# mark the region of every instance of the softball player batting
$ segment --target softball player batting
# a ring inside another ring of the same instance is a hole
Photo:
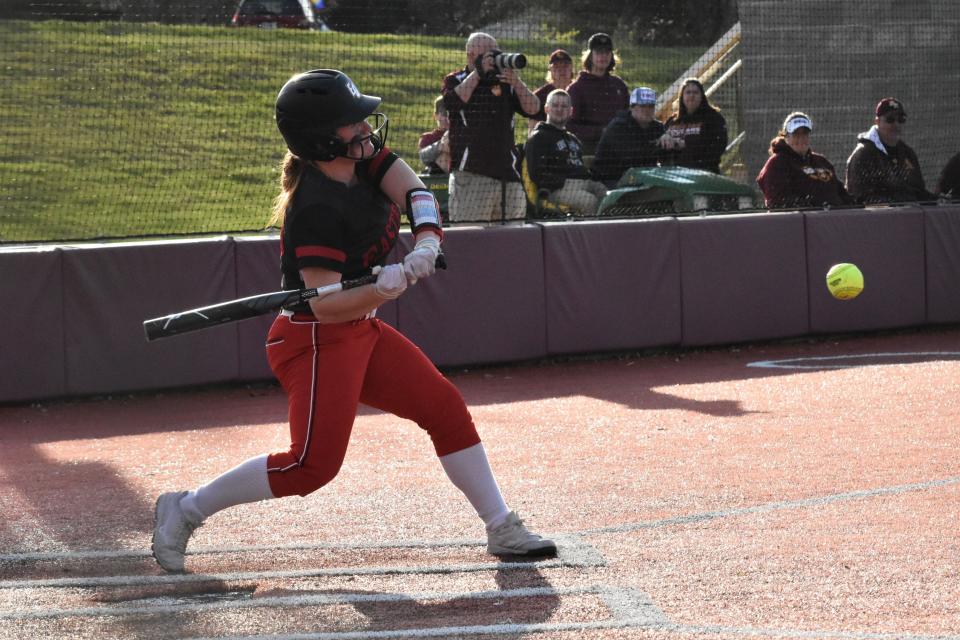
[[[161,494],[156,504],[152,552],[165,571],[183,572],[186,546],[192,532],[214,513],[234,505],[293,495],[306,496],[334,479],[342,464],[359,402],[414,421],[428,432],[446,475],[464,494],[486,525],[489,552],[496,555],[547,556],[556,554],[556,544],[528,531],[517,515],[506,507],[463,397],[412,342],[373,316],[379,304],[402,295],[408,286],[433,274],[443,235],[437,202],[411,168],[385,146],[389,119],[376,111],[382,99],[362,94],[345,74],[335,70],[315,70],[294,76],[282,87],[276,102],[276,123],[288,147],[273,217],[281,226],[281,264],[284,289],[315,288],[361,276],[383,263],[397,240],[402,205],[411,221],[416,245],[400,264],[385,265],[374,283],[316,298],[276,317],[265,344],[270,365],[288,396],[291,445],[287,450],[251,458],[195,490]]]

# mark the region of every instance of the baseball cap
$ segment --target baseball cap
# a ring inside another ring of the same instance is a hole
[[[612,40],[608,34],[604,33],[594,33],[589,39],[587,45],[589,50],[612,50],[613,48]]]
[[[795,132],[796,130],[804,127],[812,131],[813,129],[812,122],[808,117],[801,115],[797,115],[787,120],[784,124],[784,129],[786,133],[791,134]]]
[[[653,89],[646,87],[638,87],[633,90],[630,95],[630,99],[629,103],[631,106],[636,105],[655,105],[657,97],[656,93]]]
[[[890,112],[898,112],[906,117],[906,114],[901,103],[893,97],[888,97],[881,100],[876,107],[876,117],[880,117]]]
[[[552,64],[558,61],[563,61],[572,62],[572,58],[566,50],[562,49],[559,49],[550,54],[549,59],[549,63]]]

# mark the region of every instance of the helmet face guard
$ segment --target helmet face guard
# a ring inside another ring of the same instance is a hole
[[[337,153],[335,157],[346,157],[353,160],[366,160],[375,156],[385,147],[389,128],[389,118],[383,113],[378,112],[369,115],[365,120],[371,128],[371,132],[364,136],[357,135],[347,141],[343,141],[343,148],[341,153]],[[358,158],[347,153],[354,144],[362,144],[369,140],[374,148],[372,155],[363,154]],[[340,138],[334,133],[334,137]]]
[[[382,100],[378,97],[365,95],[360,92],[348,76],[339,71],[320,69],[296,75],[287,81],[277,97],[276,106],[276,117],[277,125],[291,152],[306,160],[329,161],[341,156],[355,160],[367,159],[365,153],[358,159],[349,155],[350,145],[370,140],[374,147],[374,155],[382,149],[386,140],[388,120],[384,114],[375,112]],[[340,127],[366,120],[372,116],[375,118],[369,134],[344,141],[335,132]]]

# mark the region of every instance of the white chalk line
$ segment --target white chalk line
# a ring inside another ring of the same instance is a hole
[[[960,636],[936,636],[899,633],[885,633],[740,627],[709,625],[682,625],[672,623],[646,595],[632,590],[603,587],[597,590],[616,617],[610,620],[569,623],[506,624],[391,630],[309,633],[286,635],[232,636],[233,640],[373,640],[379,638],[426,638],[459,635],[511,635],[606,629],[638,628],[688,634],[721,634],[799,638],[847,638],[855,640],[960,640]],[[836,494],[794,501],[786,501],[750,507],[710,512],[646,522],[580,531],[581,535],[622,533],[639,529],[680,525],[692,522],[784,509],[817,506],[836,502],[904,493],[959,484],[960,476],[938,480]],[[548,568],[556,566],[586,566],[555,561],[499,563],[437,567],[387,568],[386,573],[449,573],[474,570]],[[280,575],[309,574],[317,576],[318,572],[247,572],[206,576],[189,574],[143,577],[161,581],[206,581],[212,579],[254,579]],[[296,545],[296,548],[310,547],[333,548],[377,548],[381,545],[344,544]],[[406,547],[430,547],[435,544],[427,541],[410,541],[383,545]],[[347,575],[375,574],[381,571],[375,568],[341,569]],[[587,544],[578,549],[589,560],[595,551]],[[22,582],[7,581],[0,584],[4,589],[23,586]],[[545,595],[563,595],[571,591],[555,590],[557,594],[547,591],[526,593]],[[383,598],[403,599],[410,596],[387,594],[373,594]],[[644,617],[629,616],[630,611],[644,611]],[[69,580],[45,581],[52,584],[74,582]],[[208,603],[213,607],[222,606],[226,603]],[[186,606],[197,607],[207,603],[194,603]],[[257,550],[269,550],[273,547],[257,547]],[[575,549],[577,538],[571,538]],[[330,569],[319,573],[330,575]],[[440,546],[451,541],[439,541]],[[236,548],[241,552],[250,548]],[[199,638],[194,640],[215,640]]]
[[[254,598],[195,603],[135,605],[88,607],[54,610],[46,609],[33,611],[4,613],[0,616],[0,620],[45,619],[71,617],[89,617],[154,615],[257,608],[324,606],[347,604],[445,601],[463,599],[474,599],[478,600],[596,595],[616,601],[626,599],[632,602],[636,600],[634,593],[622,592],[606,586],[592,585],[584,587],[561,588],[545,587],[532,587],[474,592],[367,593],[313,594]],[[644,593],[647,608],[654,606]]]
[[[580,540],[578,536],[626,533],[639,530],[667,527],[764,512],[820,506],[832,503],[919,491],[960,484],[960,476],[937,480],[855,491],[790,501],[785,501],[671,517],[662,519],[587,529],[567,534],[552,534],[553,539],[568,541],[568,548],[560,548],[561,556],[576,552],[581,553],[593,548]],[[419,540],[383,542],[316,543],[281,545],[266,545],[205,548],[188,551],[187,556],[199,556],[232,553],[250,553],[293,550],[376,550],[390,548],[429,548],[485,546],[485,540]],[[0,554],[0,562],[23,562],[77,560],[90,559],[143,558],[150,557],[150,551],[111,550],[88,550],[90,551],[35,552]],[[570,561],[589,564],[598,562],[596,558],[586,557]],[[0,581],[0,588],[6,588],[12,581]]]
[[[960,484],[960,476],[938,480],[865,490],[861,490],[803,499],[706,512],[657,520],[596,528],[579,531],[580,535],[610,534],[625,533],[640,530],[667,527],[760,513],[820,506],[834,503],[914,492]]]
[[[402,567],[356,567],[316,568],[289,570],[207,573],[101,576],[43,579],[8,580],[0,581],[0,589],[79,588],[161,585],[166,584],[191,584],[207,582],[227,582],[324,577],[340,577],[382,575],[449,574],[531,569],[576,568],[604,566],[605,560],[601,554],[575,536],[567,535],[555,537],[558,547],[558,558],[545,560],[511,561],[441,565],[425,565]]]
[[[210,547],[200,547],[186,551],[187,556],[219,555],[279,551],[305,551],[330,550],[337,551],[350,550],[409,549],[486,546],[486,540],[476,539],[449,539],[445,540],[426,541],[418,540],[371,542],[330,542]],[[0,554],[0,562],[27,562],[89,559],[152,558],[150,550],[143,550],[84,550],[64,552],[31,552]]]
[[[612,629],[638,629],[695,635],[712,634],[724,634],[750,637],[754,636],[815,639],[832,638],[855,640],[960,640],[960,635],[937,636],[896,633],[878,633],[822,630],[799,630],[708,625],[687,625],[651,622],[642,617],[637,619],[613,619],[601,621],[562,623],[507,624],[373,631],[304,633],[300,634],[211,637],[193,638],[188,640],[374,640],[392,638],[426,638],[435,637],[448,638],[473,635],[513,635]]]
[[[960,352],[950,351],[925,351],[921,352],[888,352],[826,356],[809,356],[772,360],[756,361],[747,363],[746,367],[780,369],[841,369],[871,366],[884,366],[915,363],[899,362],[876,363],[866,362],[854,364],[840,364],[832,365],[823,363],[833,361],[865,360],[887,358],[911,358],[920,357],[941,358],[946,357],[950,359],[960,358]],[[822,364],[790,364],[793,363],[806,363],[809,362]]]

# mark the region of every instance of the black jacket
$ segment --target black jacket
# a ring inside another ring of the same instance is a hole
[[[728,140],[726,120],[719,112],[702,104],[698,111],[681,116],[675,114],[669,118],[665,124],[667,130],[672,136],[684,138],[685,148],[668,152],[668,157],[675,165],[720,173],[719,165],[721,157],[725,151]]]
[[[566,179],[589,179],[590,175],[584,165],[582,155],[582,146],[579,139],[573,133],[545,122],[537,124],[531,136],[525,144],[525,157],[530,177],[539,189],[554,190],[562,188]]]
[[[901,140],[895,147],[889,148],[882,144],[875,128],[858,135],[858,144],[847,161],[846,170],[846,188],[854,199],[865,204],[911,202],[933,200],[937,197],[926,190],[918,159],[914,151]],[[884,146],[883,152],[877,144]]]
[[[626,170],[636,167],[655,166],[663,153],[657,142],[666,130],[664,124],[655,119],[646,127],[641,127],[628,110],[619,112],[604,130],[597,148],[592,170],[594,177],[610,185],[617,182]]]
[[[960,153],[956,153],[948,162],[944,168],[937,185],[937,192],[941,194],[948,195],[955,200],[960,200]]]

